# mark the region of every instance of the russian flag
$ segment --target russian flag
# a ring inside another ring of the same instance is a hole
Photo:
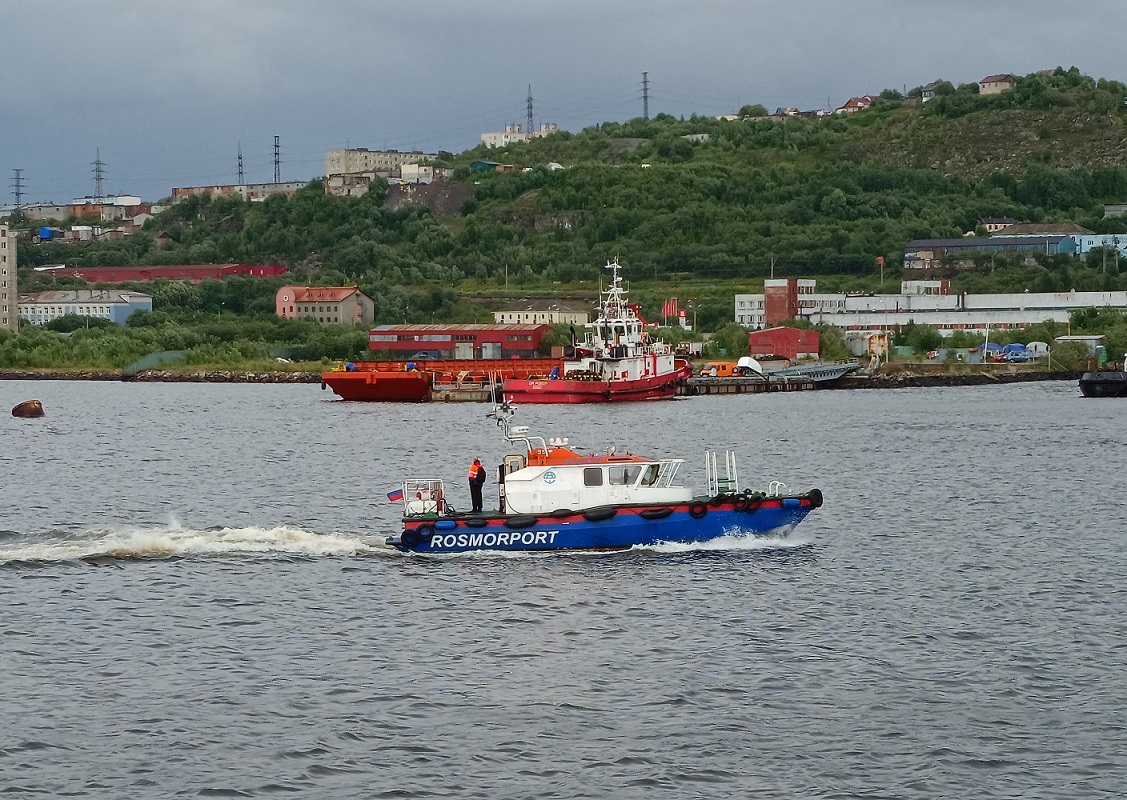
[[[402,488],[397,488],[387,493],[387,497],[389,501],[394,502],[402,501],[404,497],[404,493]]]

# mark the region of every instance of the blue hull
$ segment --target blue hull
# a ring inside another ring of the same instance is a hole
[[[467,516],[426,519],[405,519],[403,533],[386,541],[401,550],[420,553],[457,553],[471,551],[612,550],[669,543],[698,543],[729,535],[786,534],[812,510],[821,504],[821,495],[815,491],[809,495],[761,501],[738,511],[730,499],[720,504],[693,503],[660,510],[639,507],[602,508],[565,515],[500,515],[476,518]],[[665,516],[649,519],[642,513]],[[605,514],[613,514],[603,519],[596,518]]]

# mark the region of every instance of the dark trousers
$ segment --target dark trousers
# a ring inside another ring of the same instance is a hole
[[[473,512],[481,512],[483,509],[482,485],[474,482],[470,482],[470,489]]]

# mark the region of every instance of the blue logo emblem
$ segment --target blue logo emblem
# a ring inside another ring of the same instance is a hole
[[[551,485],[555,483],[557,476],[555,472],[551,470],[544,472],[542,477],[545,484]]]

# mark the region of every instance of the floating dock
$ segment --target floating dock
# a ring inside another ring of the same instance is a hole
[[[787,392],[813,390],[816,384],[813,380],[798,378],[791,379],[765,380],[757,376],[743,377],[713,377],[695,376],[688,379],[680,388],[679,395],[685,396],[740,394],[774,392]]]

